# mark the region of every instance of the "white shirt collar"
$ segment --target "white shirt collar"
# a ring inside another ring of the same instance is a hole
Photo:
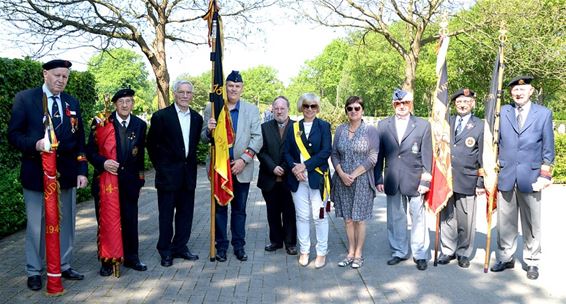
[[[116,111],[115,116],[119,124],[122,125],[122,121],[126,121],[126,127],[130,126],[129,125],[130,120],[131,116],[131,114],[129,115],[128,116],[125,120],[120,117]]]
[[[184,112],[180,109],[176,103],[174,103],[174,106],[176,110],[177,114],[187,115],[190,114],[190,108],[186,110],[188,111]]]

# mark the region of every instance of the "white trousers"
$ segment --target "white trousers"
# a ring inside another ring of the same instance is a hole
[[[310,238],[310,220],[312,219],[314,222],[316,234],[316,252],[318,256],[326,256],[328,249],[328,233],[329,229],[328,222],[328,214],[324,211],[324,218],[320,220],[319,215],[321,206],[324,206],[322,200],[319,189],[311,189],[307,182],[300,182],[297,191],[292,193],[293,201],[295,206],[296,216],[297,238],[301,254],[309,254],[311,245]]]

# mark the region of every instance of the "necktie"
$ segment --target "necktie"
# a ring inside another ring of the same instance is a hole
[[[278,123],[279,134],[282,139],[283,137],[283,136],[285,129],[286,124],[284,123]]]
[[[60,112],[57,100],[58,98],[58,96],[53,96],[49,97],[53,100],[52,109],[51,108],[52,119],[53,125],[56,131],[58,130],[62,123],[61,115]]]
[[[462,117],[458,117],[458,123],[457,125],[455,134],[456,136],[460,134],[462,130],[462,123],[463,119]]]
[[[119,129],[120,136],[121,152],[122,156],[125,156],[126,150],[127,149],[126,144],[127,146],[126,137],[126,129],[127,129],[126,125],[126,121],[122,121],[121,124],[120,131]]]
[[[519,130],[521,130],[523,126],[523,119],[522,114],[523,108],[519,106],[518,108],[517,106],[517,111],[518,113],[516,118],[517,120],[517,124],[519,128]]]

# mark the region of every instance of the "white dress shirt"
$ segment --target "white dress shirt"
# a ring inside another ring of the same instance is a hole
[[[176,103],[174,105],[177,113],[182,132],[183,139],[185,150],[185,156],[187,156],[189,152],[189,137],[191,121],[191,116],[190,109],[189,109],[185,112],[184,112],[178,107]]]

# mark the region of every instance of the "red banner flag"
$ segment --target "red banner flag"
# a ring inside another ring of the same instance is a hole
[[[60,295],[64,293],[61,277],[60,233],[60,217],[59,184],[57,180],[57,156],[55,152],[58,146],[58,142],[47,106],[47,97],[44,92],[43,97],[44,121],[45,132],[44,137],[44,149],[48,152],[41,152],[41,159],[42,159],[45,213],[45,240],[46,260],[47,280],[46,289],[48,295],[55,296]]]
[[[209,9],[207,14],[203,18],[208,21],[209,31],[209,42],[213,49],[210,58],[212,62],[212,88],[209,97],[212,109],[211,113],[215,118],[217,123],[213,135],[213,149],[212,149],[210,174],[214,184],[213,194],[217,202],[222,206],[226,206],[233,198],[233,187],[231,169],[229,155],[229,148],[233,145],[235,137],[232,125],[231,117],[226,105],[227,98],[224,83],[224,79],[222,62],[223,56],[223,28],[216,1],[211,0],[209,4]]]
[[[119,195],[118,182],[118,176],[104,170],[100,175],[100,192],[98,236],[98,253],[99,259],[103,262],[109,262],[115,266],[114,275],[118,277],[120,274],[118,266],[123,262],[123,248],[121,228]],[[117,154],[116,149],[117,145],[115,131],[111,118],[101,119],[97,117],[97,123],[95,131],[95,140],[98,147],[99,154],[103,156],[107,159],[111,159],[117,161]]]
[[[451,160],[450,137],[448,87],[448,81],[446,61],[449,37],[443,35],[440,39],[440,46],[437,57],[436,71],[438,80],[432,107],[432,114],[430,120],[431,125],[433,156],[432,177],[430,189],[426,197],[428,208],[436,214],[444,208],[452,194],[452,175]]]
[[[488,97],[485,104],[484,146],[482,158],[483,164],[483,172],[479,172],[484,178],[484,185],[486,192],[486,197],[487,201],[486,212],[489,219],[492,212],[496,209],[498,172],[499,170],[497,161],[499,134],[499,117],[500,105],[503,93],[502,91],[503,63],[503,45],[501,42],[494,65],[492,74],[492,78]]]

